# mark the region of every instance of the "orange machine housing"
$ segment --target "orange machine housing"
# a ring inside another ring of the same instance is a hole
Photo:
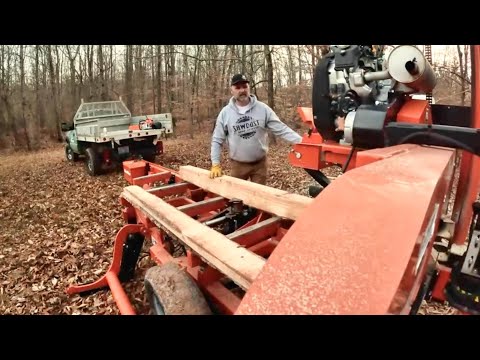
[[[293,166],[308,169],[317,170],[334,165],[344,166],[352,150],[351,145],[342,145],[337,142],[323,139],[321,135],[317,130],[314,125],[312,108],[304,107],[299,107],[297,110],[300,116],[301,120],[309,126],[309,131],[304,135],[301,143],[294,145],[288,156],[290,162]],[[397,121],[418,124],[431,124],[430,106],[427,100],[420,100],[408,99],[400,110],[397,116]],[[357,154],[363,150],[356,148],[353,153],[346,169],[344,170],[350,170],[358,166],[356,162]]]

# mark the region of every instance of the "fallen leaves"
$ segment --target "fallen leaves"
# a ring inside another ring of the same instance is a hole
[[[106,174],[104,179],[93,178],[85,174],[82,162],[68,163],[65,159],[62,145],[58,145],[56,149],[51,149],[28,154],[12,154],[2,157],[0,161],[0,181],[2,192],[0,199],[1,218],[0,223],[2,230],[0,237],[0,270],[3,293],[0,303],[0,314],[69,314],[76,310],[86,314],[98,312],[94,310],[92,296],[97,296],[99,301],[106,305],[98,295],[89,295],[85,299],[78,296],[68,296],[65,291],[69,285],[84,281],[94,281],[99,275],[98,270],[104,273],[110,264],[113,241],[116,233],[122,226],[121,210],[118,204],[118,197],[125,183],[121,173]],[[77,302],[84,305],[78,309],[71,305]],[[110,313],[118,313],[115,308]],[[111,182],[105,187],[105,181]]]

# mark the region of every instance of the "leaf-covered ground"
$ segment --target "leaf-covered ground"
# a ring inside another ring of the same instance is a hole
[[[0,153],[0,314],[120,314],[110,292],[105,289],[85,296],[67,295],[65,291],[70,284],[79,284],[94,281],[106,272],[111,262],[114,237],[123,224],[119,196],[124,186],[128,185],[120,171],[113,172],[96,177],[87,176],[82,162],[68,163],[65,158],[63,148],[61,144],[33,153]],[[304,170],[290,166],[286,157],[290,147],[281,141],[271,146],[269,158],[270,170],[267,185],[305,195],[309,185],[316,184]],[[197,134],[194,140],[186,139],[169,139],[165,141],[165,155],[156,161],[175,170],[181,165],[191,165],[209,169],[210,138],[207,134]],[[148,309],[143,286],[143,277],[146,270],[154,264],[148,256],[148,248],[144,247],[134,279],[123,286],[138,314],[148,314]],[[450,314],[455,312],[450,308],[437,303],[422,306],[420,314]],[[326,175],[334,177],[341,173],[337,167],[326,170]],[[229,174],[228,161],[224,171]]]

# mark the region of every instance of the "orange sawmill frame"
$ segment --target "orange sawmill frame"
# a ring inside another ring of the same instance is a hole
[[[125,244],[129,234],[141,233],[151,245],[149,249],[151,258],[159,265],[174,261],[189,274],[221,314],[234,314],[242,299],[232,289],[228,289],[221,281],[226,276],[205,262],[201,258],[188,249],[185,256],[173,256],[174,249],[171,242],[166,240],[167,234],[152,222],[148,215],[133,206],[124,198],[120,196],[120,203],[122,207],[122,214],[125,224],[116,236],[112,263],[107,273],[98,280],[90,284],[70,286],[66,291],[70,295],[97,290],[108,286],[122,315],[134,315],[135,311],[119,280],[119,276]],[[190,183],[184,181],[177,172],[154,163],[142,160],[132,160],[123,162],[124,177],[130,184],[139,186],[159,198],[164,198],[173,195],[177,196],[164,201],[191,216],[195,216],[199,222],[204,222],[213,218],[226,207],[228,200],[214,193],[206,191]],[[289,229],[289,222],[269,221],[271,215],[261,210],[257,215],[237,230],[252,229],[252,230],[233,240],[243,247],[262,257],[268,257]],[[157,188],[154,184],[161,184]]]

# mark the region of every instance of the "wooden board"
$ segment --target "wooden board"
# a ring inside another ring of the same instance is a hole
[[[259,184],[225,175],[214,179],[210,179],[208,170],[203,169],[191,166],[181,166],[179,172],[179,176],[185,181],[189,182],[214,193],[229,199],[235,198],[240,199],[246,204],[253,207],[278,216],[296,220],[306,208],[313,202],[312,198],[296,194]]]
[[[180,240],[208,263],[220,271],[246,291],[255,279],[265,263],[265,259],[242,247],[222,234],[200,223],[154,195],[137,186],[129,186],[123,189],[121,196],[135,207],[147,214],[151,221]]]

